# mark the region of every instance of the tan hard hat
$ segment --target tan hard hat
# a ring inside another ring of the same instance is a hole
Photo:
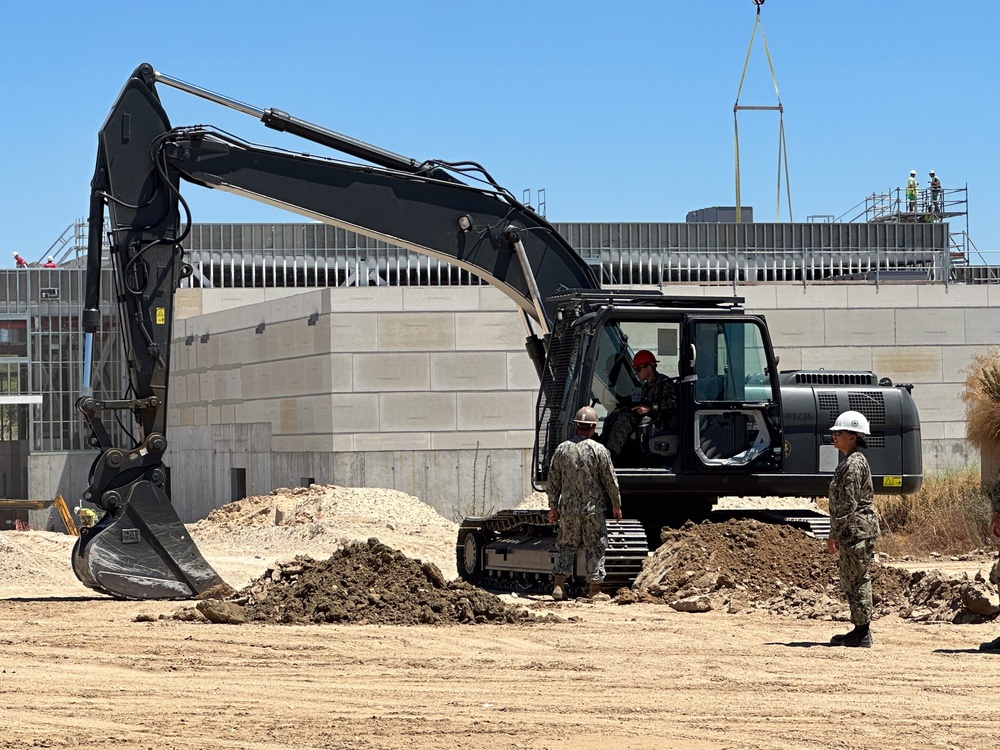
[[[596,411],[591,406],[585,406],[578,410],[574,418],[574,423],[578,425],[583,425],[596,426],[598,422]]]

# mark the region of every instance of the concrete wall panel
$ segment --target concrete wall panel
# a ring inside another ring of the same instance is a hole
[[[873,285],[855,285],[847,287],[847,307],[853,309],[905,308],[914,306],[915,300],[915,287],[910,284],[882,284],[877,286]]]
[[[825,347],[813,348],[801,348],[800,353],[801,357],[799,366],[803,369],[811,370],[820,369],[832,370],[837,369],[868,371],[872,370],[873,348],[865,346],[853,347],[855,348],[833,350]],[[790,369],[783,356],[779,366],[780,370]]]
[[[456,429],[456,398],[453,392],[434,392],[421,394],[416,397],[410,394],[383,393],[377,396],[380,412],[380,420],[377,431],[385,432],[448,431]]]
[[[370,352],[379,350],[379,316],[373,312],[362,314],[339,314],[330,316],[328,325],[329,337],[329,350],[333,352]]]
[[[939,344],[944,345],[965,344],[965,311],[961,309],[928,308],[926,309],[916,309],[896,310],[894,314],[896,319],[894,327],[896,332],[896,343],[900,345],[919,346]]]
[[[862,310],[842,309],[828,309],[825,313],[826,346],[853,347],[864,345],[878,346],[891,345],[896,342],[896,323],[894,311],[890,309],[866,309]]]
[[[989,347],[975,346],[946,346],[942,348],[943,368],[943,382],[964,383],[973,360],[976,355],[985,353]]]
[[[508,388],[508,355],[504,352],[443,352],[430,354],[430,389],[435,390],[498,390]],[[527,356],[523,355],[523,359],[528,360]]]
[[[431,440],[431,450],[458,450],[469,449],[473,450],[504,449],[508,447],[508,433],[503,431],[475,431],[471,432],[458,432],[432,433]]]
[[[524,350],[524,329],[515,313],[504,313],[484,312],[476,315],[463,315],[456,334],[456,347],[460,350]]]
[[[353,359],[353,387],[356,392],[415,391],[428,391],[431,387],[431,355],[425,352],[417,353],[376,353],[356,354]]]
[[[943,377],[943,353],[941,347],[932,346],[922,347],[876,347],[872,351],[873,370],[881,377],[888,377],[894,382],[932,382],[941,381]]]
[[[766,311],[766,318],[773,346],[786,347],[808,347],[822,346],[826,339],[826,319],[822,310],[798,310],[794,311],[779,309]]]
[[[410,351],[451,350],[455,348],[455,333],[456,323],[454,313],[426,312],[424,313],[384,313],[378,315],[378,342],[380,351]]]
[[[916,296],[916,306],[923,308],[943,307],[954,308],[987,308],[995,306],[990,302],[991,291],[997,288],[991,285],[972,285],[950,284],[946,285],[916,285],[914,289]],[[909,304],[899,304],[901,308],[915,306],[911,298]]]
[[[922,384],[913,390],[913,396],[918,408],[921,421],[940,421],[947,422],[964,420],[965,407],[961,399],[960,389],[951,384]]]
[[[525,351],[506,353],[507,387],[512,390],[523,390],[536,393],[540,384],[539,377],[534,365]]]
[[[775,284],[776,304],[778,310],[840,310],[848,308],[848,285],[834,284],[817,284],[805,286],[798,284]]]
[[[531,394],[524,392],[491,392],[487,393],[459,393],[457,398],[458,408],[458,429],[466,431],[483,430],[511,430],[533,425],[535,401]]]
[[[965,324],[964,331],[953,331],[953,342],[964,334],[964,343],[989,346],[1000,344],[1000,309],[985,308],[965,309]]]
[[[403,309],[403,297],[404,287],[338,287],[324,290],[325,305],[324,312],[345,313],[374,312]]]
[[[424,312],[457,311],[465,312],[478,309],[480,301],[479,287],[467,286],[455,286],[453,287],[402,287],[402,309],[406,311]]]

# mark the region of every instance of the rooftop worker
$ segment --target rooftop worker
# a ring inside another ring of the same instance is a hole
[[[25,268],[28,266],[28,262],[16,251],[14,251],[13,254],[17,268]]]
[[[929,209],[931,212],[938,213],[944,208],[941,200],[942,192],[942,188],[940,180],[936,175],[934,170],[929,171],[930,204]]]
[[[592,599],[609,598],[599,590],[606,573],[604,564],[608,538],[605,514],[605,497],[610,500],[613,518],[620,520],[622,516],[620,493],[609,451],[594,439],[598,416],[592,407],[582,407],[575,415],[576,436],[561,443],[554,452],[549,469],[546,489],[549,501],[548,522],[558,524],[552,598],[558,601],[565,599],[566,578],[573,575],[578,549],[584,549],[585,572],[588,583],[588,594]]]
[[[44,268],[56,268],[57,266],[52,255],[49,255],[46,262],[43,265]]]
[[[911,170],[909,179],[908,179],[906,188],[907,208],[907,212],[916,212],[917,208],[917,201],[918,183],[916,177],[916,170]]]
[[[829,645],[853,647],[870,647],[872,643],[870,624],[873,616],[872,589],[869,567],[874,555],[875,541],[880,532],[873,502],[874,494],[870,468],[866,458],[857,448],[866,446],[864,436],[871,434],[868,419],[858,411],[847,411],[839,415],[831,429],[834,445],[844,457],[837,468],[829,489],[829,510],[831,528],[826,547],[830,554],[839,554],[838,565],[841,586],[847,599],[854,628],[846,634],[833,636]]]
[[[80,506],[78,506],[74,509],[79,518],[81,528],[89,528],[95,525],[97,514],[95,510]]]

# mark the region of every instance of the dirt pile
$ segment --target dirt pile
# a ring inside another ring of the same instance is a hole
[[[495,596],[464,582],[447,582],[436,564],[415,560],[373,538],[365,542],[351,542],[321,562],[302,555],[287,563],[273,566],[263,576],[235,595],[230,602],[200,602],[197,608],[206,618],[218,622],[238,623],[248,621],[276,624],[321,624],[325,623],[402,625],[425,624],[525,623],[535,621],[535,617],[522,609],[509,606]],[[191,619],[191,610],[186,610],[180,618]]]
[[[448,578],[456,578],[455,545],[457,526],[417,498],[396,490],[367,488],[351,488],[328,485],[312,485],[299,488],[279,488],[266,495],[248,497],[213,510],[206,518],[188,527],[198,547],[211,551],[210,562],[226,569],[233,560],[245,560],[249,551],[259,560],[258,564],[234,568],[226,578],[239,589],[261,574],[268,564],[301,555],[324,559],[346,544],[375,537],[411,556],[435,563]]]
[[[696,612],[714,610],[734,612],[756,609],[793,617],[814,619],[847,618],[847,607],[840,592],[835,557],[826,553],[825,544],[794,528],[748,520],[731,520],[721,523],[689,524],[677,531],[663,531],[663,544],[648,560],[631,591],[619,591],[617,602],[647,601],[666,603],[679,610]],[[937,572],[912,572],[875,563],[872,569],[874,606],[877,616],[892,613],[921,621],[982,622],[1000,614],[1000,600],[994,587],[981,576],[954,579]]]

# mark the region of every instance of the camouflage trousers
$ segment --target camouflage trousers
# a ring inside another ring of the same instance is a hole
[[[587,581],[601,582],[605,577],[605,552],[608,542],[607,527],[604,516],[586,515],[564,515],[560,517],[557,535],[554,575],[573,576],[578,549],[584,549],[585,573]]]
[[[873,616],[872,585],[869,567],[874,555],[875,539],[870,538],[851,544],[841,544],[839,548],[838,568],[841,586],[850,607],[851,621],[853,625],[864,625],[870,623]]]
[[[612,453],[620,453],[629,437],[637,430],[642,418],[637,412],[630,410],[617,410],[612,412],[607,416],[600,440]]]

